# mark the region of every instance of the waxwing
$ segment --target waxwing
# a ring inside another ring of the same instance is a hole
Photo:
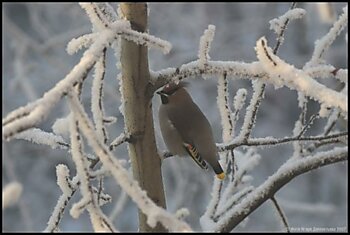
[[[185,89],[187,83],[183,82],[177,83],[179,84],[171,83],[167,84],[162,90],[156,93],[160,95],[162,103],[159,109],[159,117],[160,127],[164,141],[169,151],[173,154],[180,156],[189,156],[203,169],[208,169],[208,164],[212,167],[218,178],[222,180],[226,176],[218,161],[219,157],[217,151],[212,132],[211,127],[209,122],[199,108],[193,101],[191,97]]]

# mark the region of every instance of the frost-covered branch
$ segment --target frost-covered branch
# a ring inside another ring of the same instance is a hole
[[[63,194],[59,198],[53,211],[47,223],[47,226],[44,231],[47,232],[53,232],[58,230],[59,223],[61,222],[64,212],[68,204],[72,197],[78,189],[81,183],[78,175],[74,176],[71,180],[69,177],[69,169],[64,164],[60,164],[56,166],[57,183],[61,190]],[[98,201],[99,205],[103,205],[100,203],[110,201],[111,198],[107,195],[102,194],[101,198],[102,200]],[[100,173],[96,171],[92,172],[90,171],[90,175],[89,178],[92,178]],[[92,162],[88,168],[93,169],[97,162]],[[92,191],[97,195],[97,190],[92,186]],[[101,171],[102,175],[108,173],[104,170]]]
[[[305,71],[310,77],[317,78],[335,78],[341,82],[344,83],[348,83],[348,69],[343,69],[335,68],[334,66],[330,65],[316,65],[318,66],[308,67],[305,69]]]
[[[209,25],[208,28],[204,33],[200,40],[198,56],[200,64],[204,67],[208,60],[209,61],[210,59],[209,52],[212,40],[213,40],[215,33],[215,26],[213,25]]]
[[[242,88],[238,90],[234,98],[234,100],[233,104],[234,110],[232,116],[233,116],[232,123],[232,136],[236,135],[235,134],[235,127],[239,118],[239,114],[245,103],[246,98],[247,94],[247,90]]]
[[[253,191],[254,187],[250,184],[253,178],[249,175],[253,168],[257,166],[260,159],[260,155],[259,155],[252,149],[251,149],[244,153],[239,151],[235,151],[235,162],[237,162],[237,169],[234,173],[234,176],[225,184],[227,185],[217,183],[216,184],[214,180],[214,185],[212,194],[212,198],[208,206],[206,211],[200,220],[202,227],[204,231],[215,231],[215,224],[222,219],[226,217],[229,211],[249,194]],[[219,194],[213,190],[217,190],[216,185],[221,186]]]
[[[277,52],[279,48],[282,44],[284,40],[283,36],[288,24],[290,20],[301,18],[305,15],[306,11],[304,9],[296,8],[295,10],[296,4],[296,2],[293,2],[291,6],[289,11],[288,11],[283,15],[278,18],[273,19],[269,22],[270,24],[270,29],[275,31],[277,35],[277,40],[276,45],[274,49],[274,54],[277,54]]]
[[[272,137],[256,138],[252,138],[247,141],[247,142],[239,140],[236,140],[236,139],[229,143],[225,144],[217,144],[218,150],[220,151],[224,151],[237,148],[237,147],[242,146],[271,146],[275,145],[284,144],[296,141],[305,142],[316,142],[335,143],[340,142],[340,140],[348,138],[348,133],[347,131],[345,132],[337,133],[330,135],[325,135],[327,136],[322,135],[318,136],[310,136],[304,137],[306,136],[299,137],[297,136],[293,137],[289,137],[278,139]]]
[[[76,176],[71,180],[69,178],[69,172],[67,167],[63,165],[57,165],[56,167],[57,183],[61,189],[63,193],[58,200],[56,205],[47,223],[47,227],[45,228],[44,232],[53,232],[58,230],[58,227],[69,201],[76,191],[80,182],[79,183],[79,178],[80,177]]]
[[[104,167],[109,170],[112,175],[122,188],[133,200],[142,211],[147,215],[148,219],[147,221],[150,226],[155,226],[158,221],[171,231],[191,231],[190,227],[185,223],[177,219],[162,208],[158,207],[147,195],[146,192],[141,189],[136,181],[130,178],[126,169],[124,169],[120,162],[110,153],[108,149],[98,138],[91,123],[88,118],[83,108],[79,102],[77,97],[73,93],[72,100],[72,104],[79,121],[78,125],[85,137],[86,137],[89,144],[98,155],[99,158]]]
[[[244,142],[248,140],[255,124],[257,112],[261,102],[264,96],[265,86],[264,82],[258,81],[252,81],[253,93],[249,106],[247,107],[243,125],[242,125],[240,133],[238,139],[240,139]]]
[[[284,61],[272,53],[272,49],[267,46],[267,40],[263,37],[257,41],[257,44],[256,48],[257,56],[265,72],[269,74],[269,78],[274,85],[278,87],[282,86],[286,86],[292,89],[298,90],[307,96],[316,100],[322,104],[324,104],[328,107],[332,107],[339,108],[343,113],[347,114],[347,99],[346,95],[335,91],[319,83],[312,78],[302,70],[297,69],[293,66],[288,64]]]
[[[228,88],[227,90],[228,84],[226,74],[218,78],[218,89],[217,104],[219,108],[220,115],[222,127],[222,136],[223,142],[227,142],[231,139],[232,129],[233,129],[231,113],[228,97]],[[221,199],[221,195],[223,187],[223,180],[214,179],[214,183],[212,192],[212,196],[207,209],[206,214],[207,217],[213,218],[216,213]],[[226,152],[219,155],[224,172],[226,172],[228,164],[228,154],[230,153]],[[202,39],[205,37],[203,35]]]
[[[299,175],[325,165],[347,160],[348,148],[335,146],[345,146],[348,139],[348,131],[333,130],[340,116],[347,118],[347,93],[348,73],[347,68],[337,68],[322,61],[324,55],[336,38],[347,25],[347,7],[327,35],[315,43],[315,49],[311,59],[302,69],[295,68],[276,55],[284,40],[284,34],[289,22],[305,15],[305,9],[295,9],[296,3],[293,3],[289,11],[280,17],[270,21],[270,27],[277,33],[277,42],[273,49],[269,47],[264,36],[257,41],[256,50],[258,61],[248,63],[236,61],[218,61],[210,60],[209,52],[214,38],[215,26],[210,24],[199,41],[198,59],[176,68],[169,68],[150,73],[151,79],[146,81],[147,94],[153,92],[167,83],[201,75],[206,78],[212,75],[218,78],[218,95],[217,99],[223,131],[222,136],[223,142],[217,145],[221,164],[228,177],[223,181],[214,180],[211,199],[205,212],[200,221],[203,229],[210,231],[230,231],[243,221],[252,212],[267,200],[272,200],[287,230],[289,226],[283,212],[275,199],[276,192],[294,178]],[[103,105],[103,81],[106,69],[106,51],[109,46],[116,50],[117,60],[123,57],[119,45],[125,38],[131,46],[155,47],[167,54],[171,48],[170,43],[149,34],[137,31],[139,26],[122,19],[108,3],[81,3],[82,7],[86,12],[92,24],[92,32],[71,40],[67,47],[67,53],[72,54],[81,49],[87,48],[80,61],[59,83],[40,98],[15,110],[3,118],[3,140],[16,139],[24,139],[35,143],[68,150],[76,166],[77,175],[70,179],[68,167],[61,165],[57,166],[57,181],[62,193],[52,213],[45,231],[56,231],[70,200],[76,191],[80,190],[82,197],[71,209],[71,216],[78,217],[86,208],[90,216],[91,222],[95,231],[116,231],[112,222],[121,211],[129,196],[145,216],[144,224],[155,229],[158,222],[171,231],[191,231],[190,226],[182,220],[189,213],[187,209],[180,209],[174,215],[157,205],[157,201],[142,188],[142,178],[139,184],[123,166],[123,162],[110,152],[123,143],[128,142],[131,149],[140,134],[128,131],[129,127],[113,141],[109,143],[106,125],[113,123],[117,119],[106,116]],[[269,137],[259,138],[251,137],[260,104],[263,100],[266,84],[271,84],[278,88],[284,86],[297,91],[301,112],[290,136],[282,138]],[[292,142],[294,149],[294,156],[285,163],[260,186],[252,186],[253,178],[250,174],[258,164],[262,156],[257,151],[259,147],[269,147]],[[70,102],[72,115],[64,119],[71,121],[69,130],[66,122],[57,123],[54,133],[46,132],[36,127],[47,118],[59,101],[68,94]],[[245,114],[240,133],[235,135],[235,126],[245,103],[248,90],[240,89],[234,97],[232,112],[229,100],[228,79],[247,79],[252,82],[253,92]],[[102,178],[111,175],[123,190],[109,219],[102,211],[100,206],[110,201],[111,197],[103,192]],[[12,30],[14,35],[23,36],[24,46],[18,48],[16,57],[20,58],[28,47],[38,50],[45,50],[60,40],[60,37],[51,39],[44,48],[35,40],[14,26]],[[91,93],[92,121],[87,115],[79,98],[83,88],[83,83],[94,66],[95,72]],[[315,118],[328,118],[322,133],[314,136],[305,136],[306,131],[311,127]],[[316,79],[336,78],[344,87],[341,91],[331,90]],[[307,121],[307,105],[309,97],[320,103],[320,111]],[[123,115],[127,96],[125,90],[126,83],[122,81],[126,67],[118,66],[123,71],[118,76],[122,98],[121,110]],[[27,69],[21,68],[22,62],[18,60],[15,66],[19,70],[17,76],[24,76]],[[84,143],[86,139],[95,155],[84,153]],[[40,28],[41,23],[32,12],[30,16],[36,26]],[[183,193],[174,204],[178,205],[187,198]],[[46,37],[45,29],[39,29],[39,36]],[[327,151],[321,152],[318,148],[327,144]],[[70,145],[63,137],[70,133]],[[188,184],[184,182],[179,189],[186,190]],[[97,189],[92,184],[92,180],[98,180]],[[149,165],[136,165],[146,169],[150,169]],[[145,74],[148,79],[148,62]],[[240,146],[250,146],[241,151]],[[93,169],[100,162],[101,168]],[[155,148],[154,155],[158,161]]]
[[[53,134],[53,133],[46,132],[38,128],[32,128],[15,135],[14,138],[17,139],[23,139],[37,144],[48,145],[52,148],[54,149],[59,148],[64,149],[68,149],[71,147],[70,146],[61,136]]]
[[[103,99],[103,83],[105,72],[105,70],[106,48],[105,48],[99,61],[97,63],[96,61],[94,78],[91,90],[91,108],[95,125],[95,126],[97,133],[101,139],[103,139],[105,144],[107,143],[108,139],[107,131],[104,124],[104,110],[102,101]]]
[[[3,120],[3,139],[9,139],[15,134],[23,131],[35,126],[45,119],[50,112],[50,111],[57,103],[68,91],[71,87],[80,82],[82,82],[82,80],[91,69],[101,55],[104,49],[114,38],[113,31],[107,30],[102,32],[99,38],[84,54],[80,61],[63,80],[56,84],[56,86],[44,94],[43,97],[23,107],[17,109],[6,116]]]
[[[83,8],[86,12],[90,20],[93,27],[92,31],[99,31],[111,27],[111,19],[107,19],[106,15],[102,13],[101,9],[99,7],[96,3],[80,3],[81,8]]]
[[[154,91],[158,89],[162,86],[172,81],[176,82],[183,79],[203,75],[212,75],[219,76],[227,73],[227,78],[242,79],[247,79],[258,80],[275,85],[277,87],[285,86],[298,91],[322,103],[326,103],[329,107],[340,107],[343,111],[347,112],[346,101],[347,100],[345,94],[341,94],[328,88],[314,80],[310,75],[302,70],[297,69],[273,55],[271,49],[267,50],[266,44],[262,45],[263,39],[260,39],[257,44],[259,59],[263,60],[263,63],[255,62],[250,63],[226,61],[208,61],[206,64],[205,69],[202,68],[198,60],[187,63],[176,69],[174,68],[170,68],[151,73],[151,79],[154,84]],[[268,58],[278,58],[279,65],[275,60],[271,60]],[[327,99],[327,97],[331,97],[335,94],[334,99]],[[313,74],[316,78],[318,76],[315,71]],[[306,79],[305,83],[300,81]],[[321,92],[315,92],[315,90],[322,91]],[[313,87],[317,89],[310,89]],[[256,95],[259,96],[261,92]]]
[[[226,73],[218,78],[218,89],[217,104],[219,108],[221,120],[221,124],[223,129],[222,138],[224,143],[229,141],[232,137],[233,124],[232,123],[232,112],[230,108],[228,93],[228,83],[226,75]]]
[[[305,68],[311,67],[316,65],[323,64],[322,58],[324,54],[329,48],[336,38],[348,24],[348,8],[347,6],[343,8],[343,13],[339,18],[333,25],[333,26],[327,34],[323,37],[315,42],[315,48],[311,59],[310,60],[304,67]]]
[[[130,139],[130,135],[128,134],[123,133],[121,134],[113,140],[111,144],[109,146],[109,150],[111,151],[115,149],[115,148],[121,144],[129,141]]]
[[[55,87],[45,93],[43,97],[23,107],[17,109],[6,116],[2,121],[3,127],[3,139],[10,139],[15,134],[35,126],[45,119],[50,112],[50,111],[63,96],[67,94],[68,89],[76,84],[81,83],[88,73],[99,59],[106,47],[110,45],[115,39],[115,35],[122,35],[139,44],[143,45],[145,44],[159,47],[166,51],[170,51],[170,47],[168,43],[145,33],[141,33],[127,28],[129,24],[122,22],[114,22],[110,28],[99,31],[99,38],[96,37],[94,42],[84,54],[80,61],[64,79],[57,83]],[[79,44],[74,47],[79,48]]]
[[[303,135],[312,124],[315,119],[321,117],[328,115],[327,111],[330,107],[342,109],[344,115],[347,116],[346,101],[347,103],[346,95],[339,92],[332,91],[319,83],[315,84],[313,78],[326,76],[335,77],[342,82],[347,83],[347,78],[343,76],[347,74],[347,70],[342,71],[343,74],[337,74],[339,70],[331,66],[320,66],[313,68],[302,70],[296,72],[291,69],[284,71],[286,65],[280,66],[281,60],[275,55],[279,47],[283,41],[283,34],[289,19],[301,18],[306,12],[302,9],[292,9],[283,16],[270,22],[272,27],[278,35],[277,44],[274,50],[267,47],[265,39],[261,39],[262,48],[256,48],[258,57],[266,74],[262,73],[259,77],[260,81],[253,81],[253,87],[254,91],[252,97],[251,102],[247,109],[244,122],[239,135],[229,143],[223,144],[218,146],[219,151],[226,151],[243,145],[250,146],[271,146],[284,143],[292,142],[296,144],[311,141],[319,146],[327,144],[333,144],[346,141],[348,137],[348,132],[337,133],[330,136],[325,135],[304,137]],[[246,169],[240,164],[233,180],[234,184],[229,182],[225,189],[222,185],[215,186],[215,181],[214,184],[211,202],[216,201],[210,204],[201,219],[201,224],[204,230],[211,231],[229,232],[261,204],[252,207],[252,204],[258,203],[261,198],[262,193],[261,189],[269,183],[269,179],[255,190],[254,187],[245,185],[239,186],[243,177],[250,178],[244,174],[252,168]],[[296,137],[289,137],[278,139],[267,137],[259,139],[257,138],[249,138],[254,125],[257,110],[264,93],[265,85],[262,81],[274,84],[276,87],[285,86],[296,89],[300,98],[302,111],[299,122],[299,128],[295,128],[293,134]],[[306,166],[301,164],[290,173],[283,172],[288,162],[281,167],[271,178],[276,176],[275,180],[279,186],[273,190],[269,190],[268,196],[264,200],[272,200],[280,216],[287,231],[289,231],[288,223],[286,218],[280,207],[274,197],[275,192],[281,187],[297,175],[311,170],[324,165],[326,160],[333,163],[333,156],[338,157],[337,153],[338,147],[333,150],[319,153],[314,156],[321,156],[328,159],[317,162],[318,166],[314,166],[315,163],[310,162],[310,166]],[[321,103],[321,110],[319,114],[312,115],[308,122],[305,121],[306,113],[306,96],[313,98]],[[210,71],[210,63],[213,61],[207,61],[205,67],[199,68],[199,72],[204,74]],[[181,71],[182,67],[175,70],[174,80],[178,79],[182,79]],[[327,92],[331,93],[328,100],[324,97],[325,93],[315,94],[320,91],[320,87],[324,88]],[[347,146],[341,154],[341,160],[347,160]],[[295,81],[295,74],[299,75],[301,72],[303,77],[299,81]],[[219,110],[226,110],[220,107],[224,107],[224,102],[219,103]],[[269,62],[270,68],[264,67],[264,62]],[[265,61],[262,61],[260,54],[265,54]],[[276,187],[276,183],[270,183],[271,188]],[[313,84],[305,87],[305,81]],[[285,79],[286,75],[293,76],[293,78]],[[332,99],[334,95],[338,99],[334,102]],[[244,78],[244,76],[239,76],[235,75],[235,78]],[[225,95],[222,93],[220,99],[224,99]],[[226,75],[226,71],[224,68],[221,72]],[[191,72],[183,75],[192,76]],[[310,76],[309,80],[305,79],[304,76]],[[305,146],[300,146],[299,149],[303,150]],[[248,199],[245,198],[252,198],[249,202],[245,203]],[[238,222],[232,226],[233,220]],[[313,93],[312,85],[316,88]],[[288,178],[282,174],[289,174]],[[311,160],[310,155],[307,159]],[[193,66],[195,62],[191,62]],[[322,155],[326,153],[330,155]],[[244,195],[244,198],[239,195]],[[291,6],[294,8],[295,4]],[[223,195],[220,194],[224,191]]]
[[[88,211],[90,215],[91,222],[95,231],[107,231],[111,232],[116,231],[113,225],[109,220],[103,213],[98,205],[98,200],[96,200],[95,194],[90,183],[89,177],[89,171],[87,159],[84,158],[82,141],[79,133],[78,124],[82,121],[80,117],[76,114],[75,106],[71,104],[71,108],[73,112],[71,116],[70,128],[71,136],[72,158],[75,163],[77,170],[77,174],[80,179],[80,187],[82,196],[83,196],[81,200],[73,205],[71,211],[71,215],[75,218],[77,218],[85,207]],[[73,94],[71,94],[75,91],[70,91],[69,97],[71,102]]]
[[[215,230],[221,232],[229,232],[236,227],[239,223],[264,202],[269,199],[281,188],[286,184],[299,175],[320,167],[338,162],[347,160],[348,156],[348,147],[343,147],[341,148],[336,148],[332,150],[318,153],[314,155],[292,161],[288,161],[280,167],[277,171],[245,198],[229,212],[229,215],[219,221]]]
[[[279,217],[280,217],[285,228],[288,233],[290,232],[289,226],[285,215],[277,201],[275,197],[273,196],[272,195],[271,200],[273,203],[278,213]]]

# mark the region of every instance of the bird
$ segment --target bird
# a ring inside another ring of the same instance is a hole
[[[165,143],[168,149],[172,154],[180,156],[189,156],[203,169],[208,170],[210,164],[218,179],[222,180],[225,178],[225,174],[218,160],[219,158],[210,123],[197,105],[192,99],[190,95],[184,88],[188,86],[188,82],[170,82],[157,92],[161,99],[161,104],[159,108],[159,120],[161,132]]]

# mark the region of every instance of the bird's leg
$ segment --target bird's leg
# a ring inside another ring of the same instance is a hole
[[[175,156],[175,155],[168,151],[164,151],[164,152],[157,154],[160,156],[161,160],[163,160],[167,158],[169,158]]]

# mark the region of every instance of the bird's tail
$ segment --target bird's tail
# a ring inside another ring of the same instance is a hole
[[[208,165],[206,161],[201,157],[197,149],[193,145],[186,143],[183,144],[183,145],[187,152],[196,163],[203,169],[208,170]],[[225,174],[219,162],[217,160],[216,163],[214,165],[210,164],[215,172],[218,179],[222,180],[225,178]]]
[[[219,162],[217,160],[217,164],[214,166],[212,166],[214,171],[215,172],[218,179],[223,180],[225,178],[225,174]]]

